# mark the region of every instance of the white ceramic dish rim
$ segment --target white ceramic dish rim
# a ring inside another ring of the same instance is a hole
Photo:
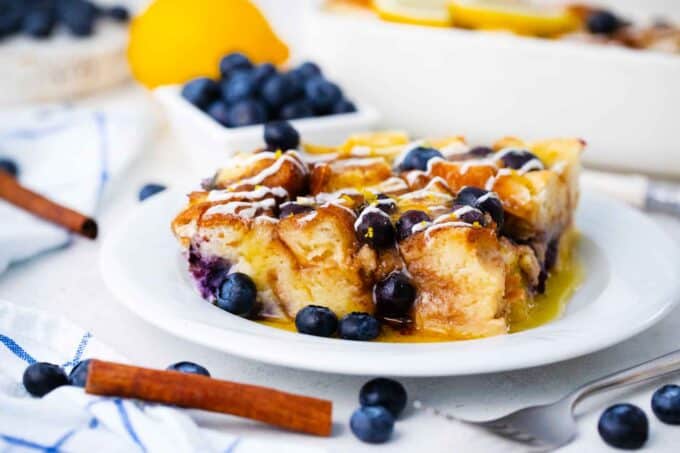
[[[469,341],[438,343],[367,343],[314,337],[275,329],[227,314],[202,300],[191,287],[168,225],[171,218],[184,203],[178,192],[170,191],[153,198],[137,208],[106,237],[101,257],[102,272],[108,286],[125,306],[150,323],[172,334],[198,344],[243,357],[272,364],[316,371],[360,375],[424,376],[466,375],[504,371],[543,365],[577,357],[614,345],[641,332],[660,320],[674,307],[680,297],[680,283],[676,278],[680,263],[677,245],[660,228],[642,214],[613,200],[589,194],[583,197],[577,220],[584,237],[580,246],[587,276],[562,318],[534,329],[510,335]]]

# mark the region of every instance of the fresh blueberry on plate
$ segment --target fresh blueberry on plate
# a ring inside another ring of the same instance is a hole
[[[245,71],[236,71],[229,79],[222,82],[221,85],[222,97],[227,104],[232,104],[253,97],[257,90],[257,86],[251,72]]]
[[[71,371],[68,377],[69,384],[73,386],[84,387],[86,386],[87,379],[89,370],[90,358],[79,362]]]
[[[329,337],[333,335],[337,329],[338,325],[338,320],[336,315],[329,308],[315,305],[309,305],[300,310],[297,314],[295,320],[295,324],[298,332],[311,335],[323,337]]]
[[[23,384],[27,391],[32,395],[38,397],[42,397],[58,387],[68,384],[68,377],[62,368],[56,365],[44,362],[36,362],[27,367],[23,375]]]
[[[206,112],[211,118],[220,124],[224,126],[229,127],[229,108],[225,102],[222,99],[213,101],[207,108]]]
[[[243,100],[233,105],[228,108],[227,117],[229,127],[241,127],[265,123],[267,119],[267,109],[260,101],[252,100]]]
[[[397,236],[398,240],[401,241],[405,239],[411,235],[414,226],[423,222],[430,222],[431,218],[425,212],[417,210],[408,210],[401,215],[396,224]]]
[[[208,370],[204,367],[198,364],[192,362],[186,361],[182,361],[171,365],[167,367],[167,370],[181,372],[181,373],[202,375],[205,376],[210,377],[211,375]]]
[[[416,289],[412,284],[410,280],[404,273],[398,272],[392,272],[384,279],[376,283],[374,287],[374,298],[376,305],[376,311],[380,317],[389,318],[402,318],[408,316],[416,296]]]
[[[164,191],[167,187],[163,185],[154,183],[150,183],[143,186],[140,190],[138,197],[139,201],[143,201],[152,196]]]
[[[471,206],[489,214],[496,223],[498,230],[502,228],[504,221],[504,212],[502,204],[496,195],[492,192],[487,191],[483,189],[470,186],[466,186],[461,189],[458,194],[455,201],[455,205],[464,205]]]
[[[350,427],[355,436],[363,442],[378,444],[376,443],[383,443],[390,439],[394,429],[395,420],[392,414],[385,407],[379,406],[365,406],[357,409],[352,415],[350,421]]]
[[[314,210],[312,206],[304,205],[298,203],[292,202],[287,202],[282,204],[279,208],[279,218],[282,219],[293,215],[311,212]]]
[[[289,120],[296,119],[307,118],[315,116],[314,110],[308,101],[304,100],[300,100],[294,101],[284,105],[279,112],[279,117],[284,120]]]
[[[385,408],[392,414],[396,420],[405,408],[407,403],[407,392],[402,384],[392,379],[384,378],[375,378],[363,385],[359,394],[359,401],[362,406],[381,406]]]
[[[380,325],[379,321],[368,313],[352,312],[343,317],[340,321],[338,331],[341,338],[349,340],[362,341],[370,341],[376,339],[380,333]]]
[[[110,8],[106,11],[106,15],[114,20],[118,22],[124,23],[129,21],[130,17],[130,13],[128,9],[124,6],[120,5],[115,5]]]
[[[312,62],[308,61],[299,65],[295,70],[295,71],[299,73],[306,79],[310,79],[316,77],[321,76],[322,74],[321,70],[318,65]]]
[[[219,289],[216,302],[217,306],[233,314],[241,316],[245,316],[251,313],[256,303],[257,290],[255,285],[251,278],[247,275],[242,273],[233,273],[226,276]]]
[[[352,113],[357,111],[355,104],[350,101],[346,99],[342,99],[335,104],[334,104],[331,110],[332,114],[337,114]]]
[[[8,173],[14,177],[17,177],[19,173],[19,169],[18,165],[15,161],[8,158],[0,158],[0,171],[4,171],[4,172]]]
[[[228,78],[234,71],[239,70],[248,70],[252,69],[253,65],[247,57],[243,53],[237,52],[233,52],[223,57],[220,62],[219,66],[220,72],[223,78]]]
[[[535,160],[542,165],[541,161],[534,154],[527,150],[521,149],[515,150],[510,150],[504,153],[500,159],[504,166],[505,167],[517,170],[521,169],[524,165],[533,160]]]
[[[381,211],[377,210],[369,210],[366,208],[361,214],[355,225],[357,236],[360,240],[368,244],[375,249],[384,249],[393,245],[395,240],[395,230],[388,215]]]
[[[276,110],[293,99],[295,95],[296,87],[292,79],[281,74],[276,74],[266,79],[261,88],[261,98],[272,108]]]
[[[647,415],[638,407],[631,404],[617,404],[610,407],[604,411],[599,420],[598,427],[598,431],[603,440],[609,445],[616,448],[625,449],[639,449],[646,443],[649,429]]]
[[[300,143],[300,136],[296,129],[287,121],[274,121],[266,124],[264,128],[264,140],[268,149],[273,151],[278,150],[286,151],[292,149],[296,149]]]
[[[427,170],[427,164],[429,160],[436,157],[443,158],[442,153],[436,149],[422,146],[419,146],[409,151],[399,165],[400,170],[404,171],[413,170],[420,170],[424,171]]]
[[[659,420],[665,423],[673,425],[680,425],[680,386],[676,385],[666,385],[656,390],[652,397],[651,406],[653,411]]]
[[[182,90],[181,95],[189,102],[201,109],[206,109],[213,101],[217,99],[220,93],[219,85],[212,79],[205,77],[200,77],[192,80],[185,84]]]
[[[593,11],[587,18],[586,23],[587,29],[594,34],[611,34],[618,30],[622,25],[622,23],[618,17],[609,11],[603,10]]]
[[[316,77],[307,81],[304,88],[306,98],[318,114],[325,114],[330,113],[334,105],[342,99],[342,91],[336,84],[321,77]]]
[[[38,39],[50,36],[55,25],[55,15],[53,10],[48,8],[36,8],[31,10],[24,16],[22,24],[22,29],[25,34]]]

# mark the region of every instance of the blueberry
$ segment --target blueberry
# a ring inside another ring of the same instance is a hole
[[[380,333],[380,325],[379,321],[368,313],[353,312],[343,317],[339,323],[339,335],[342,339],[361,341],[368,341],[376,339]]]
[[[0,171],[4,171],[15,177],[17,177],[19,173],[19,169],[18,164],[14,161],[10,159],[6,158],[0,158]]]
[[[533,160],[537,160],[540,162],[536,155],[527,150],[518,149],[516,150],[510,150],[504,153],[500,159],[505,167],[517,170],[521,169],[524,165]]]
[[[617,404],[606,409],[601,416],[598,425],[598,431],[603,440],[609,445],[616,448],[627,449],[637,449],[642,447],[647,440],[649,427],[647,417],[643,411],[637,406],[630,404]]]
[[[261,102],[253,100],[243,100],[229,107],[227,113],[228,127],[241,127],[265,123],[267,119],[267,111],[265,106]]]
[[[356,233],[359,240],[365,242],[375,249],[384,249],[393,245],[395,238],[395,230],[389,217],[384,213],[378,210],[373,210],[369,208],[364,210],[355,224]]]
[[[166,186],[159,184],[154,183],[150,183],[143,186],[140,190],[138,196],[139,201],[143,201],[150,197],[159,193],[166,190]]]
[[[298,100],[290,103],[286,104],[280,109],[279,113],[279,117],[284,120],[289,120],[296,119],[307,118],[315,116],[314,110],[308,101],[304,100]]]
[[[371,443],[383,443],[390,439],[393,432],[395,420],[391,413],[385,408],[381,406],[367,406],[358,408],[352,415],[350,421],[350,426],[352,431],[357,438],[364,442]]]
[[[227,55],[221,59],[219,66],[222,77],[227,78],[236,70],[250,70],[253,66],[249,59],[243,54],[238,52],[234,52]]]
[[[315,305],[309,305],[300,310],[297,314],[295,320],[295,324],[298,332],[311,335],[325,337],[329,337],[334,334],[338,326],[338,321],[337,317],[329,308]]]
[[[504,221],[504,212],[502,204],[495,194],[479,188],[468,186],[462,188],[457,195],[455,202],[456,205],[464,205],[471,206],[489,214],[496,223],[498,229],[502,228]]]
[[[23,375],[23,382],[24,386],[29,393],[34,396],[41,397],[47,394],[58,387],[68,384],[68,379],[66,374],[62,368],[53,364],[42,362],[36,362],[27,367]]]
[[[304,78],[308,79],[323,75],[322,74],[321,69],[314,62],[307,61],[298,66],[295,71],[301,74]]]
[[[18,32],[21,28],[25,10],[24,0],[0,0],[0,39]]]
[[[493,149],[489,147],[485,146],[478,146],[470,149],[467,153],[470,156],[477,158],[483,158],[488,156],[494,153]]]
[[[621,21],[617,16],[610,12],[605,10],[599,10],[592,13],[587,17],[586,24],[588,30],[594,34],[611,34],[618,30],[623,25]]]
[[[185,84],[182,90],[181,95],[189,102],[201,109],[206,109],[213,101],[217,99],[220,93],[219,85],[212,79],[205,77],[201,77],[192,80]]]
[[[345,99],[342,99],[335,104],[334,104],[331,110],[331,113],[335,114],[352,113],[357,111],[355,104]]]
[[[277,71],[274,65],[270,63],[265,63],[255,67],[252,71],[252,75],[254,83],[257,87],[261,87],[266,80],[271,77],[277,74]]]
[[[37,8],[30,11],[24,16],[22,24],[22,29],[24,33],[35,38],[46,38],[51,34],[55,24],[55,16],[53,11],[48,8]]]
[[[74,36],[81,37],[89,36],[93,34],[94,28],[98,13],[97,9],[91,2],[84,0],[62,0],[57,3],[57,10],[59,19]]]
[[[296,129],[287,121],[277,121],[267,123],[264,128],[264,140],[268,149],[273,151],[278,150],[284,151],[297,148],[300,143],[300,136]]]
[[[89,369],[90,359],[86,359],[88,360],[81,361],[73,368],[68,377],[69,385],[80,387],[84,387],[86,386]]]
[[[334,105],[342,99],[342,91],[337,85],[321,77],[316,77],[307,81],[304,88],[306,98],[318,114],[325,114],[330,113]]]
[[[675,425],[680,425],[680,386],[674,385],[665,385],[657,390],[652,397],[651,405],[654,413],[658,419],[665,423]]]
[[[480,210],[467,205],[454,205],[451,212],[461,211],[457,213],[457,215],[459,220],[472,225],[476,223],[485,227],[486,221],[484,213]]]
[[[286,202],[281,205],[279,211],[279,218],[283,219],[290,216],[298,214],[307,213],[313,211],[313,207],[306,205],[299,204],[294,202]]]
[[[425,212],[417,210],[408,210],[402,214],[396,224],[397,237],[400,242],[412,234],[412,229],[414,226],[423,222],[430,222],[431,219]]]
[[[260,90],[262,99],[273,109],[277,109],[295,98],[296,87],[292,79],[281,74],[277,74],[267,78]]]
[[[232,104],[253,97],[257,90],[257,86],[251,72],[244,71],[237,71],[228,79],[221,83],[221,87],[222,97],[227,104]]]
[[[128,9],[124,6],[120,5],[115,5],[107,10],[106,13],[107,16],[116,21],[122,23],[128,22],[130,18],[130,13]]]
[[[402,384],[394,380],[386,378],[375,378],[363,385],[359,394],[359,401],[362,406],[381,406],[385,408],[392,414],[396,420],[405,408],[407,403],[407,392]]]
[[[427,171],[427,164],[429,160],[436,157],[443,158],[443,156],[441,152],[433,148],[419,146],[409,151],[399,165],[400,170],[404,171],[413,170],[418,170]]]
[[[235,315],[244,316],[251,313],[256,303],[257,290],[255,285],[251,278],[247,275],[242,273],[233,273],[226,276],[218,291],[216,303],[218,307]]]
[[[397,209],[397,205],[395,201],[391,198],[383,193],[380,193],[376,195],[377,200],[372,204],[376,207],[387,214],[393,214]]]
[[[226,103],[222,100],[215,100],[207,107],[206,112],[209,116],[220,124],[224,126],[229,127],[229,108]]]
[[[406,275],[400,272],[392,272],[384,279],[376,283],[373,290],[373,295],[376,306],[376,312],[380,317],[396,319],[407,317],[416,298],[416,289]]]
[[[175,371],[188,374],[195,374],[210,377],[211,375],[208,370],[204,367],[198,364],[192,362],[186,361],[182,361],[173,364],[167,367],[167,370]]]

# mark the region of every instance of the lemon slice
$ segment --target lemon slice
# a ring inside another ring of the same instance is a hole
[[[454,26],[466,28],[493,30],[506,30],[525,35],[550,37],[566,33],[579,28],[581,24],[579,19],[566,8],[543,5],[539,5],[526,0],[448,0],[448,6]]]
[[[387,21],[430,26],[447,27],[451,26],[451,19],[449,11],[447,8],[447,0],[374,0],[373,5],[380,18]]]

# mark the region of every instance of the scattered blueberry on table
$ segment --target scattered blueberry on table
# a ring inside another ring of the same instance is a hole
[[[396,420],[405,408],[407,403],[407,392],[402,384],[392,379],[384,378],[375,378],[363,385],[359,394],[359,401],[362,406],[384,406],[392,415]]]
[[[252,312],[256,304],[257,289],[254,283],[248,275],[239,272],[227,275],[217,292],[216,305],[220,308],[233,314],[241,316],[245,316]]]
[[[138,197],[139,201],[143,201],[152,196],[164,191],[167,187],[163,185],[154,183],[150,183],[143,186],[140,190]]]
[[[363,442],[378,444],[376,443],[383,443],[389,440],[393,433],[395,420],[393,416],[385,407],[379,406],[364,406],[355,410],[350,419],[350,427],[355,436]]]
[[[615,14],[605,10],[598,10],[589,14],[586,20],[586,27],[590,33],[607,35],[615,32],[621,28],[624,24]]]
[[[653,412],[659,420],[667,424],[676,425],[680,425],[680,386],[676,385],[665,385],[657,390],[652,396],[651,405]]]
[[[413,170],[417,170],[426,171],[429,160],[436,157],[443,158],[442,154],[439,150],[432,148],[420,146],[409,151],[405,156],[399,166],[400,170],[404,171]]]
[[[36,362],[27,367],[23,375],[23,384],[27,391],[32,395],[38,397],[42,397],[58,387],[68,384],[68,377],[62,368],[56,365],[44,362]]]
[[[188,374],[194,374],[212,377],[208,370],[204,367],[198,364],[192,362],[186,361],[182,361],[171,365],[167,367],[167,370],[180,372]]]
[[[89,370],[90,358],[79,362],[71,371],[68,377],[69,384],[73,386],[84,387],[86,386],[87,378]]]
[[[264,130],[264,139],[268,149],[272,151],[280,150],[284,151],[297,148],[300,143],[300,136],[296,129],[287,121],[275,121],[266,124]]]
[[[329,115],[351,113],[357,110],[353,102],[345,98],[342,89],[336,84],[326,79],[319,66],[312,62],[306,62],[287,71],[280,71],[270,63],[255,65],[243,53],[235,52],[223,57],[219,65],[221,80],[214,80],[204,77],[193,79],[185,84],[181,93],[185,99],[206,113],[220,124],[226,127],[233,128],[265,123],[269,121],[298,119]]]
[[[348,340],[363,341],[370,341],[375,339],[379,336],[381,329],[379,321],[374,317],[368,313],[352,312],[343,317],[340,321],[338,331],[340,338]]]
[[[15,177],[17,177],[19,173],[19,168],[18,164],[14,161],[10,159],[6,158],[0,158],[0,171],[4,171]]]
[[[330,337],[336,332],[338,325],[338,317],[329,308],[321,306],[311,305],[305,307],[296,314],[295,323],[298,332],[311,335],[325,337]]]
[[[600,417],[598,425],[598,431],[603,440],[609,445],[616,448],[625,449],[637,449],[642,447],[646,442],[648,438],[649,424],[646,414],[638,407],[634,405],[625,403],[627,404],[617,404],[606,409]]]

